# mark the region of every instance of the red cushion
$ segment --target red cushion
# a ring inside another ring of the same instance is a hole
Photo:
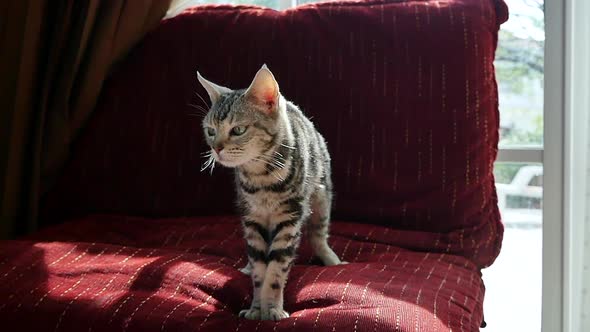
[[[251,279],[238,271],[246,262],[244,245],[236,218],[171,219],[157,220],[110,216],[93,216],[45,231],[28,240],[0,242],[0,318],[3,328],[12,331],[189,331],[306,331],[314,328],[318,331],[477,331],[482,319],[483,284],[476,266],[462,257],[442,254],[417,253],[394,246],[381,234],[392,231],[385,227],[347,223],[334,223],[331,242],[336,253],[351,263],[346,265],[325,267],[310,262],[310,249],[304,241],[297,263],[291,272],[285,295],[285,305],[292,317],[278,323],[253,321],[237,318],[237,312],[249,305],[251,293]]]
[[[283,12],[253,7],[208,6],[195,8],[162,23],[121,65],[106,86],[99,106],[75,149],[74,156],[54,190],[46,199],[45,217],[55,219],[91,212],[127,214],[149,216],[220,215],[234,213],[232,179],[229,171],[216,169],[212,176],[199,171],[205,146],[197,112],[189,104],[205,106],[195,92],[207,97],[195,78],[196,69],[213,82],[236,88],[246,87],[261,64],[266,62],[277,77],[283,94],[303,108],[327,139],[333,162],[333,177],[336,195],[334,217],[390,226],[399,229],[421,232],[411,243],[427,240],[431,247],[470,258],[481,267],[491,264],[499,252],[502,233],[492,170],[497,151],[498,133],[497,95],[493,62],[499,24],[506,19],[506,7],[500,0],[450,1],[376,1],[332,2],[301,7]],[[439,246],[442,238],[449,245]]]

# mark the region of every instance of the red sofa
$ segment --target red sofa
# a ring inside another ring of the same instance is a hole
[[[161,23],[117,68],[104,87],[98,107],[75,146],[63,174],[42,203],[42,220],[48,227],[24,239],[0,242],[0,320],[5,331],[256,331],[478,331],[483,319],[484,285],[479,271],[493,263],[500,250],[503,230],[498,211],[492,168],[497,153],[499,114],[493,63],[499,25],[507,19],[507,8],[501,0],[333,1],[279,12],[255,7],[198,6]],[[215,82],[234,87],[245,87],[262,63],[267,63],[279,81],[283,95],[302,107],[326,138],[332,155],[335,201],[330,242],[336,253],[351,264],[323,268],[312,256],[305,240],[286,287],[285,307],[292,317],[278,322],[240,320],[236,314],[250,304],[251,280],[237,270],[246,264],[245,247],[234,208],[231,171],[217,168],[212,174],[198,172],[205,151],[196,104],[207,107],[198,95],[207,96],[195,79],[196,69]]]

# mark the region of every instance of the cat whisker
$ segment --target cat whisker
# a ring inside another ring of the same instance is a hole
[[[203,117],[205,117],[207,114],[207,112],[199,110],[197,111],[199,112],[193,112],[187,113],[188,116]]]
[[[207,107],[209,107],[208,103],[205,100],[201,95],[196,92],[195,91],[195,95],[200,98],[200,99],[204,104]]]
[[[203,164],[203,165],[200,170],[201,172],[205,170],[207,168],[208,168],[211,162],[211,158],[207,159]]]
[[[201,110],[207,110],[202,106],[190,103],[187,103],[187,106],[193,107],[193,108]]]
[[[275,159],[276,160],[273,160],[274,163],[279,165],[280,166],[284,168],[286,165],[285,163]]]
[[[210,171],[210,175],[212,175],[215,165],[215,161],[213,158],[213,161],[211,165]]]
[[[276,168],[280,169],[284,169],[286,166],[286,160],[281,161],[274,157],[263,155],[259,156],[262,158],[270,164],[272,164]]]
[[[278,174],[277,175],[277,171],[282,169],[283,168],[278,168],[277,165],[271,163],[267,160],[260,158],[262,156],[258,157],[256,157],[252,159],[261,162],[266,165],[270,166],[274,169],[273,170],[270,174],[275,178],[280,181],[284,181],[284,178]]]
[[[206,114],[209,112],[208,110],[199,105],[196,105],[194,104],[189,103],[186,105],[196,109],[200,111],[201,113]]]
[[[200,172],[202,172],[209,167],[209,163],[207,162],[201,167]]]
[[[203,112],[190,112],[192,113],[187,113],[188,116],[196,117],[200,118],[204,118],[207,114]]]
[[[280,145],[293,150],[296,150],[296,147],[287,145],[283,143],[280,144]]]
[[[259,157],[254,157],[252,160],[258,161],[263,163],[267,165],[271,165],[270,164],[267,160],[265,160]]]
[[[270,155],[266,155],[262,154],[264,155],[260,155],[260,157],[263,157],[270,161],[271,160],[276,160],[284,162],[286,162],[286,159],[283,157],[274,156]]]
[[[273,163],[273,164],[277,170],[281,170],[285,168],[285,167],[284,163],[283,165],[275,163]]]
[[[273,164],[267,160],[256,157],[257,158],[253,158],[253,160],[261,162],[266,165],[270,166],[274,169],[272,170],[277,170],[277,165]]]
[[[274,178],[281,182],[285,180],[284,177],[277,173],[281,170],[285,168],[284,167],[280,167],[277,165],[272,163],[267,160],[259,158],[255,158],[253,159],[263,163],[264,164],[270,166],[272,169],[270,173]]]
[[[274,156],[269,156],[267,157],[274,159],[272,160],[277,160],[283,162],[284,164],[287,160],[286,158],[281,155],[282,156],[278,156],[272,155]]]
[[[282,182],[283,180],[284,182],[284,178],[278,174],[275,172],[277,171],[270,173],[278,180]]]
[[[285,168],[283,168],[277,165],[264,160],[260,160],[254,159],[258,161],[259,161],[272,168],[272,171],[279,171]]]
[[[285,168],[285,165],[281,165],[276,163],[272,163],[272,167],[273,165],[276,170],[281,170]]]
[[[202,172],[203,171],[210,167],[211,167],[211,173],[212,173],[214,165],[215,165],[215,159],[211,156],[208,157],[210,158],[206,161],[205,162],[200,171]]]

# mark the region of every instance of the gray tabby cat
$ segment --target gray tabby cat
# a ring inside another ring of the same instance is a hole
[[[216,162],[235,169],[235,180],[249,262],[242,272],[250,274],[253,282],[253,300],[249,309],[240,311],[239,315],[248,319],[279,320],[290,316],[283,308],[283,291],[300,241],[302,226],[308,222],[308,235],[314,252],[326,266],[340,264],[340,260],[327,243],[332,194],[332,185],[330,175],[330,158],[324,139],[297,106],[288,101],[280,94],[278,84],[267,66],[263,65],[254,78],[249,88],[244,90],[231,90],[208,81],[197,72],[199,81],[209,94],[212,105],[203,122],[204,134],[211,151],[206,167],[213,167]]]

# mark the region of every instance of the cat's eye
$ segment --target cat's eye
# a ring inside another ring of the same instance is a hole
[[[208,137],[209,136],[215,136],[215,129],[211,127],[207,127],[206,129]]]
[[[246,126],[237,126],[232,128],[230,134],[234,136],[239,136],[245,133],[247,128]]]

